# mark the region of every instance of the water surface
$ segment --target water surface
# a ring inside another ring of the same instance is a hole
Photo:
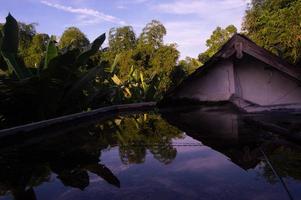
[[[245,199],[249,200],[272,199],[301,199],[301,150],[298,145],[287,141],[279,136],[247,126],[240,115],[228,111],[206,112],[196,109],[177,112],[166,112],[162,114],[152,112],[119,116],[104,120],[100,120],[91,124],[75,124],[71,127],[63,127],[46,134],[42,137],[32,137],[22,138],[21,142],[0,147],[0,199],[34,199],[45,200],[82,199],[208,199],[216,200],[225,199]]]

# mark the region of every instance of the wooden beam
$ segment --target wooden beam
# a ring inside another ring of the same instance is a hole
[[[156,107],[156,102],[147,102],[143,103],[138,103],[130,104],[116,105],[105,107],[86,112],[84,112],[68,115],[52,119],[41,121],[23,125],[5,129],[0,130],[0,139],[8,136],[12,136],[20,133],[24,133],[33,131],[47,128],[58,125],[63,125],[67,123],[84,122],[82,121],[90,120],[94,118],[98,118],[102,117],[111,116],[115,115],[119,113],[123,113],[136,111],[148,109],[152,109]]]

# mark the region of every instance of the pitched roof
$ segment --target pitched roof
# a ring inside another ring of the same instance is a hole
[[[240,34],[235,34],[232,38],[227,41],[218,52],[207,61],[203,66],[199,68],[187,78],[189,79],[194,77],[213,64],[218,61],[222,59],[228,58],[234,55],[239,59],[241,59],[244,53],[249,55],[271,66],[297,80],[301,81],[301,69],[295,66],[290,64],[279,57],[275,55],[263,48],[259,46],[245,36]]]

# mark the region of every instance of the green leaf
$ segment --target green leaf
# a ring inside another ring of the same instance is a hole
[[[19,80],[24,79],[31,76],[29,75],[31,75],[27,68],[26,68],[22,66],[17,63],[15,55],[12,53],[2,52],[2,55],[8,67],[10,73],[14,72],[18,78]]]
[[[18,50],[19,36],[19,30],[17,21],[9,14],[6,18],[6,22],[3,27],[2,34],[1,48],[1,53],[8,67],[10,73],[14,72],[18,78],[19,79],[24,79],[30,76],[31,75],[29,71],[25,66],[18,64],[17,59]]]
[[[160,77],[156,74],[151,80],[149,84],[149,85],[146,95],[145,93],[146,97],[146,100],[150,100],[155,98],[158,86],[159,86],[160,81]]]
[[[67,76],[70,76],[72,72],[76,71],[71,69],[74,65],[75,59],[79,53],[79,50],[77,49],[73,49],[75,50],[67,51],[65,54],[59,55],[55,57],[49,61],[47,69],[43,70],[41,73],[41,77],[44,78],[51,78],[49,77],[56,78],[62,80],[66,80]]]
[[[78,67],[83,65],[86,64],[86,63],[90,57],[91,56],[98,52],[99,49],[105,40],[106,37],[105,34],[102,34],[102,35],[95,39],[92,44],[91,48],[87,50],[78,56],[76,62],[76,66]]]
[[[134,66],[132,65],[130,69],[129,76],[131,77],[133,75],[134,71]]]
[[[54,58],[58,56],[58,51],[55,43],[57,43],[53,40],[49,40],[48,44],[47,45],[46,54],[45,58],[44,69],[46,69],[47,68],[50,61]]]
[[[89,70],[83,77],[73,84],[72,88],[69,89],[69,90],[64,97],[64,100],[66,100],[70,98],[72,98],[76,95],[81,93],[81,90],[83,90],[89,81],[90,81],[95,78],[96,74],[102,70],[104,65],[104,63],[101,63],[100,66],[95,67]]]
[[[3,36],[1,29],[0,32],[0,48],[2,44],[2,40]]]
[[[105,72],[112,73],[115,71],[116,66],[120,60],[121,55],[119,54],[118,53],[115,57],[113,64],[109,67],[105,68]]]
[[[19,29],[17,21],[9,14],[6,18],[6,22],[3,27],[3,35],[1,47],[1,51],[11,54],[13,54],[17,55],[18,51],[19,35]]]
[[[140,78],[142,85],[142,89],[143,87],[144,94],[146,94],[148,90],[148,86],[144,81],[143,73],[141,71],[140,73]]]

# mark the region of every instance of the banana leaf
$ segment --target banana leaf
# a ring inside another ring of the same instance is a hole
[[[114,83],[119,86],[123,83],[122,82],[115,73],[113,77],[111,77],[111,78]]]
[[[17,21],[9,14],[6,18],[6,22],[3,27],[2,34],[1,45],[0,50],[1,48],[1,53],[8,67],[10,73],[14,72],[18,79],[24,79],[30,76],[31,74],[28,69],[24,66],[19,64],[17,61],[18,46],[19,40],[19,30]]]
[[[105,68],[105,72],[110,73],[111,73],[111,74],[115,72],[116,66],[120,60],[121,56],[120,54],[117,54],[115,57],[113,64],[109,67]]]
[[[144,73],[140,72],[140,78],[142,85],[142,87],[145,95],[148,91],[148,86],[145,82],[144,79],[143,74]]]
[[[106,38],[105,34],[102,34],[102,35],[95,39],[92,44],[91,48],[85,51],[77,57],[75,64],[76,68],[77,67],[84,65],[89,60],[90,56],[94,55],[99,49],[105,40]]]
[[[2,42],[3,34],[1,30],[0,31],[0,48],[2,46]]]
[[[8,70],[7,69],[7,66],[5,61],[2,56],[1,51],[0,49],[0,69],[4,71]],[[1,47],[3,35],[1,29],[0,32],[0,47]]]
[[[73,49],[75,50],[67,51],[65,54],[59,55],[55,57],[49,61],[47,69],[44,69],[41,73],[41,77],[44,78],[55,78],[63,80],[66,80],[68,76],[72,75],[72,72],[73,74],[75,70],[71,69],[74,64],[76,58],[79,53],[79,50],[77,49]]]
[[[17,55],[18,51],[19,39],[19,29],[18,24],[14,17],[13,17],[9,14],[6,18],[6,22],[3,27],[3,35],[1,47],[1,51],[12,54]]]
[[[118,178],[111,172],[111,170],[104,165],[99,163],[100,164],[94,165],[96,164],[90,165],[86,168],[91,172],[97,175],[102,178],[110,184],[115,186],[119,188],[120,188],[120,182]]]
[[[58,52],[57,48],[55,44],[56,42],[52,40],[49,40],[48,44],[47,45],[46,53],[45,58],[44,69],[46,69],[47,68],[50,61],[54,58],[58,56]]]
[[[91,69],[81,78],[76,82],[73,85],[66,94],[67,95],[64,95],[63,101],[67,101],[68,99],[73,98],[78,94],[80,94],[83,89],[87,86],[87,83],[94,79],[97,74],[98,73],[102,70],[105,64],[105,62],[102,62],[100,65]]]
[[[124,90],[124,94],[126,98],[131,98],[132,96],[132,94],[130,90],[128,89],[130,88],[125,87]]]
[[[8,69],[10,73],[14,72],[14,73],[20,81],[21,80],[30,77],[31,75],[30,71],[26,68],[21,65],[18,64],[16,59],[15,55],[11,53],[1,52],[4,59],[8,67]]]

